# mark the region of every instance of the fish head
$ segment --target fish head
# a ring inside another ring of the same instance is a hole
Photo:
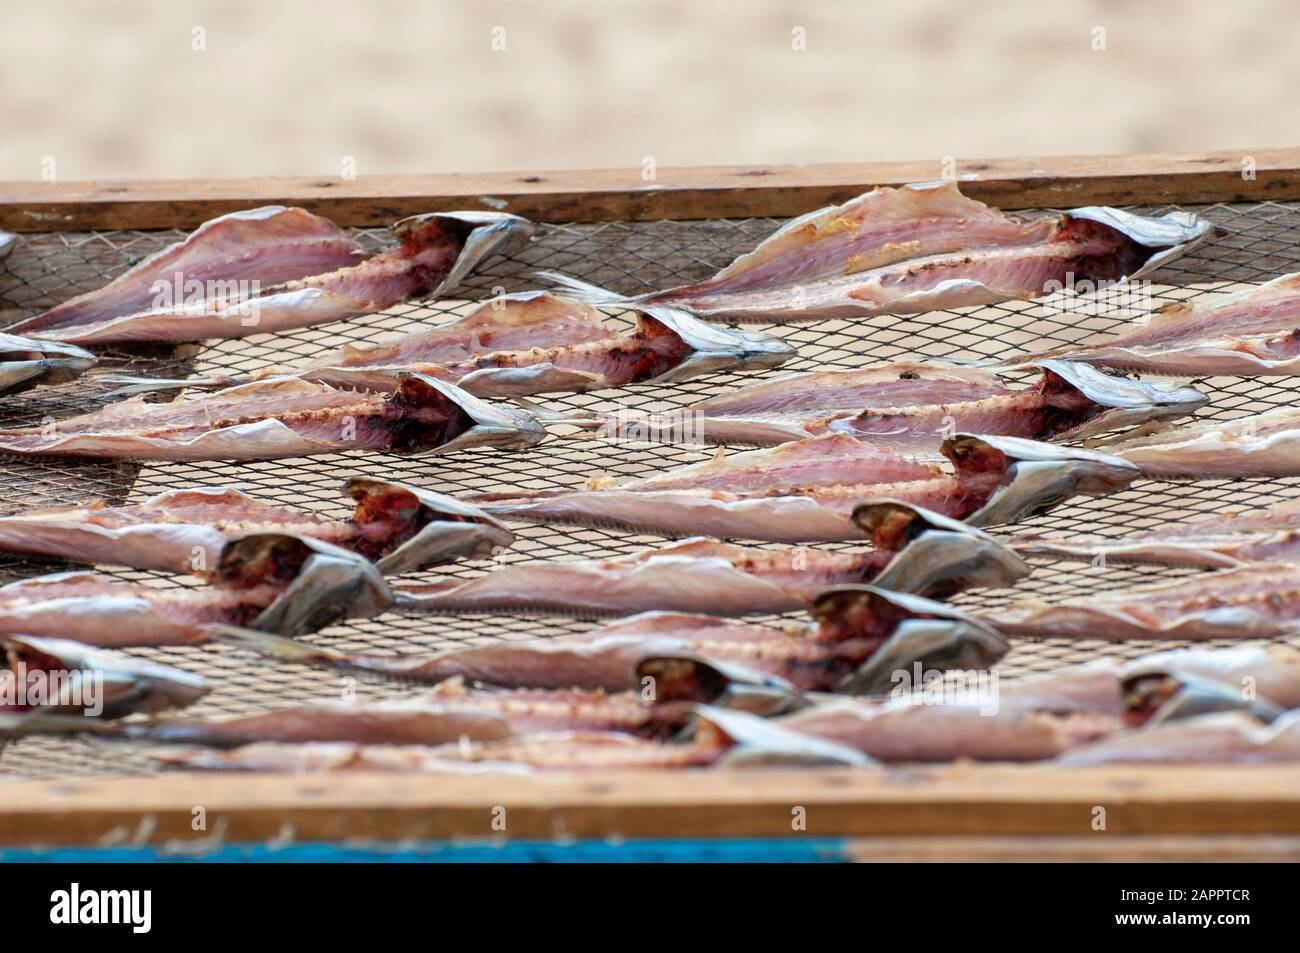
[[[462,558],[474,559],[487,557],[497,550],[511,546],[516,538],[505,525],[479,508],[446,495],[420,488],[371,478],[353,477],[346,481],[344,491],[357,503],[353,519],[359,526],[378,521],[395,519],[407,527],[403,541],[376,561],[376,566],[384,575],[398,575],[416,569],[450,563]]]
[[[635,673],[638,684],[653,686],[655,704],[681,702],[703,703],[746,711],[765,716],[796,710],[806,704],[797,688],[779,677],[732,664],[708,660],[687,653],[665,654],[647,656],[636,665]]]
[[[983,526],[1013,523],[1043,512],[1074,496],[1102,496],[1121,490],[1140,475],[1141,469],[1130,462],[1103,453],[1005,436],[960,433],[946,439],[940,450],[953,464],[960,475],[976,479],[997,475],[1000,480],[979,508],[965,520],[972,525]]]
[[[1264,722],[1271,722],[1284,713],[1283,708],[1264,698],[1245,692],[1242,687],[1227,681],[1180,669],[1175,661],[1169,665],[1138,666],[1131,668],[1121,683],[1126,714],[1125,721],[1132,726],[1151,725],[1222,711],[1243,711]]]
[[[1131,280],[1141,277],[1174,260],[1205,241],[1227,234],[1225,230],[1192,213],[1179,210],[1160,216],[1143,216],[1116,208],[1090,206],[1070,210],[1065,217],[1069,219],[1094,221],[1120,233],[1136,246],[1139,266],[1129,270],[1124,279]]]
[[[811,611],[819,623],[818,638],[836,640],[855,638],[880,640],[880,647],[861,665],[834,687],[837,692],[864,694],[884,692],[898,683],[900,674],[915,681],[914,672],[986,669],[1010,650],[1006,639],[985,623],[953,607],[926,598],[869,585],[848,585],[829,588],[816,596]]]
[[[639,305],[637,309],[679,337],[690,350],[686,357],[674,367],[654,379],[659,383],[672,383],[712,373],[734,370],[775,368],[797,355],[797,349],[781,338],[770,334],[709,324],[680,309],[663,306]]]
[[[1031,365],[1043,372],[1043,390],[1059,393],[1068,390],[1087,401],[1079,413],[1081,422],[1058,433],[1058,439],[1081,439],[1156,421],[1171,420],[1190,415],[1208,403],[1208,398],[1194,387],[1167,381],[1142,381],[1110,374],[1085,363],[1063,360],[1044,360]]]
[[[1030,567],[1016,554],[982,531],[953,519],[903,501],[888,498],[867,501],[856,506],[852,514],[852,521],[872,538],[873,545],[878,549],[895,554],[873,579],[874,585],[886,589],[935,596],[945,596],[968,587],[1000,588],[1010,585],[1030,572]]]
[[[421,373],[403,372],[397,375],[391,401],[402,410],[403,419],[397,425],[404,430],[394,442],[393,452],[447,451],[472,446],[488,445],[504,448],[519,449],[535,445],[545,437],[545,429],[535,416],[522,408],[483,400],[448,382]]]
[[[57,685],[57,692],[46,701],[46,706],[58,710],[85,709],[87,700],[99,707],[99,718],[117,718],[136,712],[149,713],[189,706],[210,691],[206,681],[198,676],[169,666],[63,639],[12,635],[0,638],[0,664],[16,678],[39,671],[49,676],[59,673],[61,678],[48,680],[51,686]],[[92,691],[98,698],[89,698]]]
[[[231,585],[275,584],[283,587],[279,595],[250,623],[250,628],[290,636],[312,632],[343,618],[365,618],[378,614],[392,604],[393,596],[378,569],[360,555],[314,538],[285,533],[268,533],[243,536],[229,541],[223,549],[216,572],[219,579]]]
[[[429,213],[407,217],[396,222],[391,228],[394,235],[404,242],[435,240],[444,235],[454,236],[459,244],[459,250],[445,279],[429,293],[429,298],[436,298],[452,290],[483,260],[493,254],[509,254],[522,248],[536,233],[536,226],[528,220],[510,213],[479,211],[454,211]]]
[[[848,746],[793,730],[776,721],[743,711],[716,706],[700,705],[694,707],[694,737],[697,742],[712,742],[725,749],[715,764],[719,767],[740,768],[782,766],[832,766],[869,767],[877,763],[866,755]]]
[[[38,340],[0,332],[0,394],[21,392],[40,384],[58,384],[73,380],[98,362],[95,355],[76,346],[55,341]]]

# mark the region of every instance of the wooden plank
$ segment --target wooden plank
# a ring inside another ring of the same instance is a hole
[[[1038,766],[953,766],[873,772],[784,770],[700,773],[604,773],[576,776],[394,775],[365,773],[307,776],[179,774],[148,777],[5,783],[0,808],[0,844],[106,844],[206,839],[226,841],[379,839],[522,838],[854,836],[968,834],[1108,835],[1205,833],[1300,834],[1300,768],[1115,767],[1062,771]],[[1105,832],[1092,830],[1099,809],[1104,810]],[[199,810],[207,822],[205,831],[192,829]]]
[[[464,174],[418,174],[358,177],[352,180],[312,177],[229,180],[157,180],[62,183],[30,182],[0,183],[0,227],[15,231],[69,231],[192,227],[218,214],[265,203],[299,204],[348,226],[386,225],[403,216],[426,211],[472,208],[504,210],[549,222],[776,216],[793,215],[854,196],[872,187],[937,179],[952,171],[969,195],[1005,208],[1064,207],[1091,204],[1182,203],[1300,198],[1300,148],[1183,154],[960,160],[949,170],[941,159],[883,163],[849,163],[800,166],[708,167],[658,170],[653,181],[644,180],[641,169]]]
[[[929,837],[905,836],[848,840],[843,846],[844,858],[861,863],[899,862],[918,863],[945,862],[1004,863],[1168,863],[1191,862],[1238,863],[1279,863],[1300,861],[1300,835],[1222,835],[1218,834],[1174,835],[1090,834],[1066,836],[1041,836],[1027,835],[990,837],[975,835]]]

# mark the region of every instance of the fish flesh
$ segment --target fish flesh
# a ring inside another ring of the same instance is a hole
[[[86,344],[231,338],[316,325],[382,310],[414,297],[437,297],[454,286],[484,257],[526,241],[534,230],[530,222],[506,213],[466,212],[436,213],[405,218],[391,227],[401,244],[368,258],[363,257],[358,244],[330,222],[301,209],[270,206],[222,216],[203,225],[183,241],[152,255],[107,285],[16,324],[11,329],[36,338]]]
[[[460,319],[378,344],[351,344],[306,366],[272,368],[250,377],[210,376],[180,380],[116,377],[112,381],[125,385],[118,393],[164,390],[179,387],[225,387],[273,376],[292,376],[311,381],[383,389],[395,374],[407,370],[450,382],[479,397],[510,397],[616,388],[647,381],[673,383],[718,371],[777,367],[796,354],[794,347],[774,336],[707,324],[684,312],[665,308],[638,309],[634,329],[624,333],[606,324],[599,311],[586,304],[542,291],[497,296]]]
[[[616,424],[621,434],[636,425],[648,440],[676,434],[714,443],[772,445],[830,433],[843,433],[883,446],[930,449],[954,432],[999,434],[1037,440],[1078,439],[1191,414],[1208,401],[1196,388],[1148,383],[1106,375],[1082,364],[1047,360],[1035,365],[1043,374],[1035,386],[1010,389],[994,373],[978,368],[939,368],[909,362],[861,370],[835,370],[787,376],[712,398],[672,413],[632,417],[625,413],[606,415],[577,412],[574,422],[583,428],[607,431]]]
[[[0,451],[27,456],[65,456],[151,460],[256,460],[355,450],[380,450],[398,453],[441,452],[480,444],[515,448],[533,445],[545,436],[541,425],[526,411],[480,400],[443,381],[416,374],[400,374],[389,393],[364,392],[289,378],[273,378],[189,399],[150,404],[137,397],[114,403],[96,411],[35,428],[0,430]]]
[[[1005,653],[1009,645],[994,630],[954,608],[919,597],[863,585],[827,589],[812,603],[813,624],[780,628],[726,620],[715,616],[652,611],[620,620],[583,634],[462,648],[426,656],[369,656],[350,654],[241,629],[213,628],[215,638],[281,660],[378,674],[418,684],[434,684],[454,678],[507,688],[586,689],[619,692],[643,688],[638,665],[650,658],[685,656],[772,676],[803,690],[867,692],[888,684],[893,671],[922,661],[929,668],[985,667]]]
[[[1009,523],[1045,510],[1074,495],[1104,495],[1123,488],[1141,473],[1134,464],[1103,454],[1009,437],[958,433],[941,443],[941,457],[908,455],[842,434],[828,434],[771,448],[740,453],[621,484],[597,479],[585,491],[505,491],[471,498],[494,516],[539,522],[614,527],[669,535],[704,534],[717,537],[794,543],[861,540],[869,536],[852,518],[860,503],[892,498],[979,526]]]
[[[1108,207],[1077,208],[1055,219],[1026,223],[962,196],[955,183],[930,183],[897,190],[877,190],[838,207],[824,209],[793,221],[750,253],[704,283],[628,298],[563,275],[543,273],[576,296],[593,302],[668,305],[700,315],[733,321],[781,322],[913,313],[1039,297],[1074,283],[1112,281],[1138,277],[1177,257],[1215,232],[1209,223],[1182,211],[1151,219]]]
[[[36,577],[0,586],[0,633],[46,636],[109,647],[205,643],[213,637],[209,627],[216,623],[239,625],[289,635],[311,632],[344,617],[365,617],[379,613],[391,602],[391,594],[375,567],[361,556],[318,539],[281,534],[255,534],[226,543],[209,585],[168,587],[123,581],[92,572],[64,572]]]
[[[311,536],[362,554],[388,575],[468,558],[483,557],[514,542],[510,530],[478,508],[445,495],[398,483],[357,477],[347,480],[342,489],[357,503],[350,519],[330,519],[308,511],[268,503],[229,487],[198,487],[165,491],[139,503],[113,506],[100,503],[31,511],[0,518],[0,550],[66,558],[72,560],[178,572],[200,572],[217,563],[222,547],[233,538],[256,533],[283,532]]]
[[[93,354],[73,345],[36,340],[0,332],[0,395],[20,393],[40,384],[54,385],[74,380],[95,364],[97,359]]]
[[[1085,535],[1066,536],[1020,533],[1008,543],[1015,552],[1065,559],[1150,563],[1205,568],[1230,568],[1247,563],[1277,560],[1291,561],[1300,558],[1300,501],[1289,501],[1265,509],[1210,515],[1184,522],[1169,523],[1154,531],[1120,537]]]
[[[969,586],[1007,587],[1029,572],[1025,563],[975,528],[891,500],[874,505],[889,510],[888,514],[859,513],[873,527],[873,550],[848,552],[805,549],[762,549],[695,537],[672,545],[605,560],[541,561],[510,564],[467,582],[453,579],[393,585],[396,608],[415,611],[442,612],[548,611],[574,615],[624,614],[658,609],[725,616],[785,612],[805,608],[823,589],[840,584],[875,581],[876,586],[943,598]]]
[[[44,638],[27,635],[0,636],[0,681],[7,679],[12,686],[26,685],[25,702],[20,702],[18,696],[0,692],[0,712],[11,714],[35,710],[76,715],[76,723],[82,723],[87,715],[110,720],[134,713],[152,713],[189,706],[210,690],[203,678],[176,668],[58,638]],[[39,701],[32,699],[31,690],[39,682],[49,686]]]
[[[1280,477],[1300,474],[1300,408],[1282,407],[1268,412],[1226,420],[1207,421],[1179,426],[1155,435],[1135,438],[1108,445],[1106,451],[1139,467],[1152,478],[1210,479],[1244,477]]]
[[[1300,274],[1290,274],[1272,280],[1260,286],[1203,301],[1169,303],[1156,310],[1146,321],[1132,330],[1095,343],[1074,345],[1006,363],[1004,367],[1037,362],[1043,358],[1058,358],[1135,371],[1188,376],[1288,376],[1300,373]]]
[[[1300,712],[1291,712],[1271,723],[1265,723],[1244,711],[1223,711],[1158,724],[1136,731],[1122,732],[1064,753],[1057,763],[1065,766],[1076,767],[1110,764],[1173,763],[1293,764],[1300,761]]]
[[[1256,564],[1144,586],[1093,594],[1051,603],[1033,600],[1018,602],[982,616],[983,620],[1007,635],[1030,635],[1111,640],[1152,639],[1266,638],[1295,633],[1300,627],[1300,565],[1281,562]]]

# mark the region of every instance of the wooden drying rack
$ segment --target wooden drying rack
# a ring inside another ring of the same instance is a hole
[[[1057,859],[1061,860],[1300,859],[1300,768],[1120,767],[1064,771],[1043,766],[961,765],[868,772],[783,770],[703,773],[605,773],[567,777],[344,775],[303,776],[191,774],[0,783],[0,856],[38,846],[190,845],[286,840],[299,842],[500,840],[525,841],[686,838],[817,839],[831,859]],[[852,197],[872,187],[938,179],[942,166],[930,161],[788,167],[715,167],[661,170],[656,181],[643,181],[639,170],[322,178],[0,184],[0,228],[21,232],[189,228],[224,212],[270,203],[300,205],[348,226],[386,225],[408,213],[469,208],[501,210],[548,222],[789,216]],[[1300,199],[1300,148],[1211,153],[962,161],[955,168],[964,193],[1003,208],[1068,207],[1088,204],[1147,205]],[[206,812],[206,831],[192,829],[196,807]],[[505,807],[505,835],[492,825]]]

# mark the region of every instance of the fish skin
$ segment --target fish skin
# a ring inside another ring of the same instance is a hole
[[[380,450],[399,453],[437,451],[480,443],[502,446],[528,446],[545,436],[540,424],[526,411],[483,402],[446,383],[416,374],[401,374],[389,394],[354,391],[290,378],[273,378],[190,399],[155,405],[136,397],[40,428],[0,430],[0,452],[28,455],[157,460],[257,460],[351,450]]]
[[[95,564],[100,563],[179,572],[201,572],[216,563],[225,542],[250,533],[281,532],[310,536],[350,549],[392,571],[397,559],[407,569],[439,564],[464,556],[480,556],[513,542],[513,535],[499,523],[473,506],[416,488],[380,481],[354,479],[345,487],[357,502],[351,519],[330,519],[308,511],[268,503],[229,487],[194,487],[165,491],[140,502],[114,507],[98,501],[82,506],[37,510],[0,518],[0,550],[56,557]]]
[[[1043,357],[1056,357],[1133,371],[1186,376],[1288,376],[1300,373],[1300,337],[1295,336],[1300,324],[1300,274],[1288,274],[1247,290],[1203,300],[1165,304],[1134,330],[1094,343],[1073,346],[1022,359],[1025,364]],[[1004,366],[1019,366],[1023,361],[1013,360]]]
[[[1300,408],[1282,407],[1275,410],[1225,421],[1206,421],[1173,428],[1152,436],[1129,439],[1107,446],[1107,452],[1138,466],[1149,476],[1156,478],[1207,479],[1238,477],[1280,477],[1300,474]]]
[[[40,384],[55,385],[73,380],[98,362],[96,356],[74,345],[36,340],[0,332],[0,395],[20,393]]]
[[[1111,764],[1288,764],[1300,762],[1300,713],[1292,712],[1268,725],[1239,710],[1201,715],[1197,717],[1157,724],[1137,731],[1121,732],[1092,744],[1076,748],[1063,754],[1056,762],[1064,766],[1077,767]]]
[[[658,439],[678,433],[711,442],[772,445],[833,433],[847,434],[875,445],[932,451],[943,438],[954,431],[1005,435],[1037,440],[1076,439],[1133,425],[1187,415],[1206,403],[1206,398],[1192,387],[1162,386],[1110,377],[1082,365],[1048,360],[1037,366],[1043,376],[1035,385],[1010,390],[994,375],[979,369],[938,370],[909,363],[859,371],[828,371],[780,378],[780,389],[765,383],[748,395],[746,389],[667,414],[645,416],[648,438]],[[607,418],[597,415],[575,422],[585,429],[607,429],[613,421],[624,427],[632,420],[624,414]]]
[[[976,526],[1013,521],[1074,495],[1100,495],[1121,488],[1141,473],[1134,464],[1110,456],[1007,437],[958,433],[941,444],[940,455],[907,455],[898,450],[875,446],[843,434],[831,434],[744,453],[609,487],[596,480],[587,491],[500,492],[471,498],[492,515],[530,521],[625,528],[669,535],[702,534],[723,538],[795,543],[862,540],[867,536],[852,520],[853,511],[864,501],[890,497],[954,519],[970,519]]]
[[[1145,218],[1115,209],[1088,207],[1070,211],[1051,224],[1031,226],[1021,241],[1011,244],[965,245],[936,253],[903,244],[878,267],[859,271],[854,262],[832,274],[797,282],[778,275],[772,284],[761,283],[734,290],[705,287],[698,293],[673,291],[642,296],[631,301],[667,303],[699,315],[731,321],[789,322],[889,314],[908,314],[1039,297],[1076,281],[1097,282],[1139,277],[1209,237],[1215,230],[1207,223],[1185,213],[1172,213],[1160,218]],[[629,300],[608,291],[559,274],[544,274],[585,300],[612,303]]]
[[[466,213],[443,213],[402,220],[393,229],[401,244],[357,263],[352,248],[344,260],[321,259],[319,270],[304,272],[281,266],[266,269],[271,286],[253,296],[223,296],[140,310],[114,308],[111,299],[107,311],[93,301],[90,308],[54,310],[18,325],[35,337],[92,344],[232,338],[311,326],[381,310],[416,296],[437,296],[464,274],[466,257],[476,260],[531,233],[532,225],[517,217],[500,214],[481,228],[495,236],[487,242],[474,240],[479,225],[466,222]],[[264,280],[244,269],[248,258],[241,252],[234,262],[225,259],[216,268],[216,278],[234,281]],[[188,250],[191,257],[206,250],[212,235],[223,232],[218,219],[211,230],[198,229],[208,240],[195,241]],[[255,249],[265,254],[280,253],[279,245],[266,244],[266,234],[257,234]],[[275,221],[303,211],[290,208],[260,221]],[[132,271],[118,280],[138,283],[149,275]],[[197,278],[191,273],[183,273],[186,281]],[[155,262],[148,273],[161,266]],[[168,267],[177,272],[174,260]],[[124,286],[118,297],[128,294]]]
[[[1162,526],[1159,530],[1121,537],[1021,534],[1010,540],[1009,547],[1020,553],[1064,559],[1092,560],[1101,557],[1109,561],[1149,563],[1206,568],[1230,568],[1251,562],[1288,561],[1300,558],[1300,502],[1290,501],[1266,509],[1223,514]]]
[[[133,713],[155,713],[169,709],[186,707],[201,698],[210,689],[203,678],[173,667],[109,651],[94,649],[66,639],[33,637],[28,635],[11,635],[0,638],[0,664],[12,677],[17,677],[20,664],[28,674],[35,671],[88,672],[98,677],[102,709],[98,717],[104,719],[118,718]],[[42,703],[38,710],[42,712],[64,712],[81,716],[90,715],[84,704],[74,704],[75,699],[65,698],[61,704]],[[25,709],[5,704],[0,697],[0,711],[11,713]]]
[[[1300,566],[1283,563],[1247,565],[1210,574],[1201,574],[1158,584],[1106,592],[1050,604],[1035,600],[1021,601],[984,615],[984,619],[1005,634],[1014,636],[1035,635],[1113,640],[1156,638],[1190,640],[1269,637],[1294,633],[1300,626]]]

